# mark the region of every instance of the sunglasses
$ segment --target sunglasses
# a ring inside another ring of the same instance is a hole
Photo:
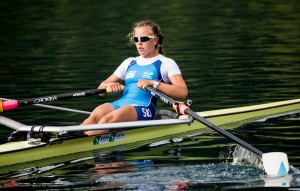
[[[150,40],[152,37],[153,39],[157,36],[140,36],[136,37],[133,37],[133,39],[136,43],[140,41],[139,40],[142,42],[146,42]]]

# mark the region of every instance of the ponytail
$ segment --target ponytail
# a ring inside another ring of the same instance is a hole
[[[163,44],[159,44],[157,45],[159,49],[159,53],[163,55],[166,55],[165,50],[163,48]]]

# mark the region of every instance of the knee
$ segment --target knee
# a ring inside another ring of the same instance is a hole
[[[98,120],[97,122],[96,118],[90,115],[90,116],[83,121],[82,125],[95,124],[97,124]]]
[[[114,122],[113,117],[114,119],[113,115],[109,114],[108,114],[104,116],[97,122],[100,124],[106,123],[110,123]]]

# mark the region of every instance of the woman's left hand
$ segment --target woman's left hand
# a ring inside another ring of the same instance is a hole
[[[137,87],[141,89],[143,89],[143,87],[144,85],[149,86],[153,86],[154,80],[148,80],[140,79],[137,84]]]

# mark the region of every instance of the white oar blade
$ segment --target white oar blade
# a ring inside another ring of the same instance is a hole
[[[266,173],[271,176],[284,176],[288,173],[289,169],[289,164],[288,160],[287,155],[286,153],[278,152],[273,152],[269,153],[264,153],[262,156],[263,165]]]

